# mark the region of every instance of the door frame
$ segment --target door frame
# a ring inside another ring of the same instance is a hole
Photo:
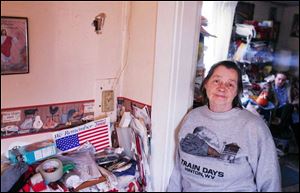
[[[175,137],[178,126],[184,116],[192,106],[193,102],[194,85],[197,57],[200,28],[202,1],[191,1],[187,2],[183,1],[159,1],[157,8],[157,22],[156,37],[155,58],[153,84],[152,107],[152,130],[151,153],[151,159],[152,187],[153,191],[166,191],[170,175],[174,166],[176,141]]]

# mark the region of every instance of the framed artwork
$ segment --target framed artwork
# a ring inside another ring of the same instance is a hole
[[[299,14],[295,14],[293,18],[293,21],[290,34],[291,37],[299,37]]]
[[[1,75],[16,74],[22,74],[29,73],[29,56],[28,35],[28,19],[25,17],[15,17],[1,16]]]

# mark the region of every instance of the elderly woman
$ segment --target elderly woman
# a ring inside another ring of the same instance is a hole
[[[232,192],[241,191],[249,192],[258,191],[281,191],[281,181],[280,172],[275,145],[271,134],[263,119],[242,108],[239,96],[243,92],[241,72],[238,66],[233,61],[222,61],[213,65],[203,82],[201,88],[204,95],[206,105],[195,109],[188,113],[183,122],[178,135],[180,144],[176,152],[175,167],[171,176],[167,191],[173,191],[200,192],[211,191],[215,192],[222,191]]]

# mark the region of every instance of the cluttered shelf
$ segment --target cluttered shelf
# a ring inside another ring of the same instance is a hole
[[[274,52],[276,48],[279,30],[279,26],[280,26],[279,22],[269,21],[263,21],[259,22],[254,20],[244,20],[243,23],[236,23],[233,27],[233,32],[231,36],[231,41],[228,56],[228,58],[239,62],[256,63],[272,63],[274,59]]]

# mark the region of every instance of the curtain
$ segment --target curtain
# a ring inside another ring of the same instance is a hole
[[[203,1],[202,15],[208,19],[208,24],[205,28],[209,33],[216,36],[216,37],[211,36],[205,37],[204,42],[204,58],[203,62],[207,73],[213,64],[222,60],[226,60],[227,58],[229,47],[232,30],[235,11],[236,6],[238,1]]]

